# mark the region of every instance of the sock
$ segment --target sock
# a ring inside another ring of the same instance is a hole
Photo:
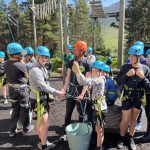
[[[121,141],[124,141],[125,136],[121,136],[120,134],[120,137]]]
[[[48,145],[42,145],[42,150],[43,150],[48,147],[46,146]]]
[[[129,139],[133,139],[133,136],[129,135]]]

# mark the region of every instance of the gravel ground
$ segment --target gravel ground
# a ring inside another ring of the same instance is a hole
[[[0,150],[36,150],[38,149],[37,145],[38,141],[38,137],[35,128],[32,132],[25,136],[22,135],[20,130],[17,134],[16,137],[12,138],[8,138],[10,119],[10,115],[9,113],[11,109],[11,104],[5,105],[3,104],[3,100],[1,97],[0,102]],[[50,124],[49,131],[48,135],[49,135],[48,139],[51,141],[55,142],[57,145],[56,150],[69,150],[68,143],[66,142],[58,142],[59,137],[63,134],[63,130],[64,130],[63,126],[65,113],[65,101],[63,101],[58,100],[50,103]],[[141,131],[136,133],[136,136],[137,150],[150,150],[150,144],[148,143],[144,143],[144,144],[139,142],[139,137],[143,134],[146,129],[146,120],[144,112],[143,114],[142,129]],[[118,134],[107,133],[106,135],[105,133],[105,141],[104,143],[105,149],[114,150],[116,149],[116,142],[118,138]],[[62,79],[60,78],[52,78],[51,81],[51,85],[59,90],[62,86]],[[94,150],[96,136],[92,136],[92,141],[90,146],[90,150]],[[78,117],[76,110],[75,109],[72,118],[73,121],[76,121]],[[128,145],[127,141],[123,150],[125,150],[129,149],[127,145]],[[37,123],[36,122],[33,118],[32,124],[33,124]]]

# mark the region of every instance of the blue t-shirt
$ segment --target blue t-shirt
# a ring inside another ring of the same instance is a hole
[[[107,91],[106,96],[107,99],[113,101],[115,101],[117,98],[117,91],[116,86],[113,80],[109,77],[107,79],[106,77],[105,90]]]

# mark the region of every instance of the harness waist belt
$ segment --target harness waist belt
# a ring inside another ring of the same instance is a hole
[[[29,86],[26,84],[9,84],[10,87],[17,88],[23,88]]]
[[[109,91],[106,93],[111,94],[116,94],[116,92],[114,91]]]
[[[80,87],[82,87],[82,85],[76,85],[70,82],[70,85]]]

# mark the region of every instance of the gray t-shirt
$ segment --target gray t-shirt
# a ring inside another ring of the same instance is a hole
[[[6,74],[6,76],[8,83],[13,84],[26,84],[27,82],[27,78],[26,80],[25,75],[27,72],[26,65],[18,61],[8,60],[4,63],[4,70]]]
[[[29,80],[30,88],[35,90],[39,92],[43,92],[51,94],[54,96],[57,96],[59,93],[59,91],[51,87],[47,81],[46,83],[46,79],[48,78],[47,72],[48,73],[46,68],[38,63],[39,62],[34,62],[32,67],[29,71]],[[36,94],[31,90],[30,94],[30,98],[35,99],[36,99]]]

